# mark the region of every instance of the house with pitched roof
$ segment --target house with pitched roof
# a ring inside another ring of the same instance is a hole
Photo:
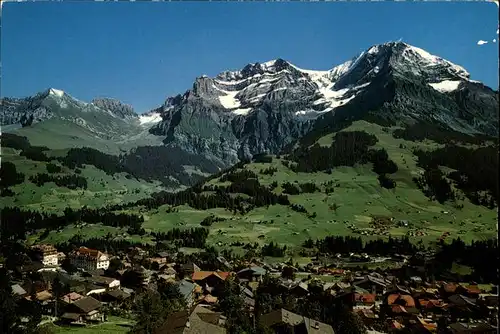
[[[288,333],[335,334],[333,328],[329,325],[297,314],[283,309],[278,309],[266,314],[262,315],[259,320],[262,325],[271,329],[277,333]]]
[[[198,305],[192,311],[186,310],[174,313],[168,316],[163,326],[155,330],[152,334],[226,334],[226,329],[224,328],[225,322],[225,318],[221,313],[212,311],[202,306]]]
[[[73,302],[67,306],[64,313],[61,318],[66,321],[72,323],[82,323],[89,322],[104,321],[104,315],[99,311],[102,305],[99,301],[92,297],[88,296],[89,297],[84,297]]]
[[[108,254],[102,252],[97,250],[86,248],[88,247],[80,247],[79,249],[72,252],[69,255],[71,263],[76,267],[81,269],[88,270],[104,269],[105,270],[109,268],[110,260]]]
[[[206,290],[204,291],[212,292],[216,288],[220,286],[227,278],[230,274],[229,272],[211,271],[198,271],[193,273],[191,277],[192,281],[201,286]]]
[[[35,245],[30,248],[33,252],[34,257],[38,260],[45,266],[57,266],[58,264],[58,252],[56,248],[52,245],[46,244],[38,244],[40,245]]]

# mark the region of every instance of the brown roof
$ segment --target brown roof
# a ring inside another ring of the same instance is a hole
[[[226,334],[226,329],[217,324],[220,314],[199,306],[196,307],[190,315],[188,311],[182,311],[174,313],[167,317],[165,324],[158,329],[154,331],[154,334]],[[185,326],[189,320],[189,327]]]
[[[84,298],[83,296],[75,292],[71,292],[61,297],[61,300],[65,301],[63,302],[71,303],[82,298]]]
[[[230,274],[230,272],[212,271],[197,271],[192,273],[192,280],[194,281],[198,281],[203,280],[212,275],[222,280],[226,280],[227,278]]]
[[[97,300],[92,297],[88,296],[73,302],[73,304],[83,312],[88,313],[101,307],[101,303]]]
[[[403,294],[390,294],[387,299],[388,305],[399,304],[403,304],[408,307],[415,307],[415,302],[412,296]]]
[[[480,294],[481,292],[481,291],[477,285],[468,285],[463,287],[467,290],[468,293],[476,294]]]
[[[355,293],[355,300],[360,302],[368,304],[372,304],[375,303],[376,298],[376,294],[363,294]]]
[[[109,295],[117,299],[121,300],[129,298],[132,295],[122,290],[116,289],[114,290],[108,291],[108,295]]]
[[[73,252],[73,255],[80,256],[84,256],[89,257],[95,259],[97,259],[104,255],[108,255],[100,251],[94,249],[90,249],[86,247],[80,247],[77,251]]]
[[[36,245],[32,246],[32,249],[43,253],[48,255],[49,254],[57,254],[57,250],[56,249],[53,245],[47,244],[38,244],[40,245]]]
[[[294,327],[299,326],[305,326],[307,333],[335,334],[331,326],[312,319],[307,318],[284,309],[278,309],[267,314],[260,316],[260,323],[267,327],[271,327],[282,324],[286,324],[290,325]]]
[[[36,294],[36,299],[40,301],[44,301],[48,300],[52,298],[52,294],[46,290],[44,290],[37,293]]]

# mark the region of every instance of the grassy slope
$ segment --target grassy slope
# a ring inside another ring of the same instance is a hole
[[[93,325],[88,325],[84,327],[58,326],[53,324],[47,325],[53,332],[57,334],[64,333],[74,333],[83,334],[98,333],[107,334],[128,333],[133,323],[131,320],[119,317],[109,316],[106,322]]]
[[[73,190],[63,187],[59,187],[52,183],[47,183],[40,188],[28,180],[29,176],[39,173],[47,173],[45,162],[33,161],[19,155],[19,151],[9,148],[2,148],[2,160],[12,162],[16,165],[16,169],[26,175],[26,182],[10,188],[17,194],[12,197],[2,197],[1,206],[15,206],[46,211],[58,212],[68,206],[79,208],[84,205],[91,207],[100,207],[106,204],[112,204],[133,201],[147,197],[152,193],[163,189],[159,182],[149,183],[143,180],[127,179],[124,173],[116,174],[114,177],[92,166],[85,166],[80,175],[87,179],[88,185],[87,190]],[[60,155],[64,150],[47,152],[50,156]],[[70,170],[63,166],[62,174],[72,174]]]
[[[428,241],[436,240],[444,231],[450,231],[452,238],[458,236],[466,240],[485,238],[496,234],[496,211],[476,206],[465,200],[463,209],[457,211],[452,203],[440,204],[425,197],[412,181],[412,177],[418,174],[420,169],[416,165],[416,159],[411,150],[415,147],[431,149],[439,148],[438,144],[432,142],[416,143],[393,138],[390,132],[384,132],[380,126],[361,121],[355,123],[343,131],[363,130],[377,136],[379,140],[376,146],[386,148],[391,159],[398,164],[399,171],[390,177],[397,181],[397,187],[393,190],[384,189],[379,186],[376,174],[371,171],[370,166],[343,167],[335,169],[331,176],[325,173],[296,173],[285,167],[280,159],[274,158],[272,164],[251,163],[244,167],[258,173],[262,169],[272,166],[279,170],[272,176],[259,174],[259,179],[262,184],[290,182],[315,182],[318,186],[327,181],[333,180],[340,185],[330,196],[322,192],[289,196],[292,202],[301,204],[310,212],[316,212],[317,216],[314,220],[281,205],[255,209],[245,216],[235,215],[222,209],[200,211],[187,207],[179,207],[178,213],[165,213],[166,206],[146,214],[145,229],[164,231],[174,227],[198,227],[202,219],[211,214],[228,218],[227,221],[214,223],[211,228],[210,242],[228,244],[235,241],[254,242],[268,242],[272,240],[285,244],[297,245],[309,237],[318,238],[327,235],[354,235],[344,220],[364,231],[370,231],[370,215],[382,215],[400,220],[407,220],[414,226],[409,228],[390,226],[388,230],[392,236],[401,236],[411,231],[422,230],[428,235],[413,238]],[[326,145],[331,142],[331,135],[320,139],[321,144]],[[337,212],[333,212],[328,206],[335,202],[338,206]],[[368,236],[364,238],[376,238],[380,236]],[[209,183],[218,183],[217,178]],[[282,187],[278,187],[275,191],[280,192]]]
[[[54,118],[34,125],[29,127],[20,128],[12,132],[18,135],[27,137],[32,145],[42,146],[46,146],[52,149],[62,149],[82,147],[90,147],[109,154],[119,154],[122,149],[126,151],[136,146],[161,145],[164,137],[151,135],[145,131],[139,132],[138,127],[130,127],[131,133],[135,133],[135,135],[130,136],[128,141],[108,140],[100,138],[94,133],[72,122]]]

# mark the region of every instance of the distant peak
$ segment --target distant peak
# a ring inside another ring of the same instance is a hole
[[[48,91],[49,95],[54,95],[60,97],[61,97],[65,94],[64,91],[53,88],[49,88]]]

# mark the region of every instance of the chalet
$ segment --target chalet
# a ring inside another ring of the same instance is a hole
[[[388,315],[399,316],[409,316],[412,314],[418,314],[419,310],[417,309],[416,304],[414,299],[411,295],[407,294],[396,293],[392,293],[387,295],[384,299],[384,307]]]
[[[78,268],[87,270],[104,269],[104,270],[108,269],[110,262],[109,256],[105,253],[92,249],[85,247],[80,247],[79,249],[73,252],[69,255],[71,263]]]
[[[296,296],[305,296],[309,294],[309,291],[308,284],[304,282],[300,282],[297,284],[295,284],[289,289],[290,293]]]
[[[441,314],[445,311],[446,305],[442,300],[438,299],[418,299],[418,305],[420,309],[422,314],[428,315],[437,314]]]
[[[183,271],[186,276],[190,276],[195,272],[201,271],[201,270],[197,265],[190,261],[181,266],[182,271]]]
[[[284,309],[280,309],[261,316],[259,321],[264,326],[270,328],[277,333],[309,333],[334,334],[333,328],[329,325],[291,312]]]
[[[359,309],[362,308],[369,308],[374,306],[376,302],[376,294],[372,294],[366,293],[362,294],[358,293],[354,293],[354,298],[355,308]]]
[[[101,301],[110,303],[121,304],[125,302],[130,299],[131,296],[132,295],[120,289],[114,289],[109,291],[108,291],[104,294],[101,297]]]
[[[355,286],[360,287],[374,294],[383,294],[385,293],[387,289],[387,285],[385,281],[379,278],[374,277],[370,275],[367,276],[367,277],[361,280],[356,281],[352,284]]]
[[[237,272],[237,276],[240,280],[249,281],[261,281],[263,276],[265,275],[267,271],[263,268],[258,266],[254,266],[252,267],[246,268],[241,270]]]
[[[22,287],[18,284],[15,284],[11,286],[12,290],[14,295],[18,297],[23,297],[27,296],[27,291]]]
[[[182,280],[177,283],[179,290],[185,301],[187,306],[190,307],[193,305],[194,300],[194,296],[195,284],[186,280]]]
[[[43,244],[39,244],[41,245],[35,245],[31,247],[31,248],[36,259],[40,261],[44,266],[57,266],[58,264],[58,253],[55,247],[51,245]]]
[[[84,298],[85,297],[75,292],[71,292],[67,294],[61,297],[60,296],[60,301],[64,304],[68,305],[80,299]]]
[[[174,313],[168,316],[163,326],[153,331],[153,334],[200,334],[204,333],[209,334],[224,334],[228,331],[224,328],[225,322],[225,318],[220,313],[212,311],[199,305],[194,308],[192,312],[186,310]]]
[[[86,282],[90,283],[97,286],[101,286],[105,288],[106,289],[110,289],[119,288],[120,286],[120,281],[114,278],[107,277],[101,276],[93,276],[91,277],[86,279]]]
[[[193,273],[191,277],[192,281],[203,287],[207,291],[212,292],[212,290],[219,286],[226,280],[230,273],[228,272],[206,271],[198,271]]]
[[[66,311],[61,318],[67,322],[76,323],[82,323],[100,321],[104,321],[104,315],[100,312],[101,304],[100,302],[92,297],[85,297],[75,301],[67,306]]]

